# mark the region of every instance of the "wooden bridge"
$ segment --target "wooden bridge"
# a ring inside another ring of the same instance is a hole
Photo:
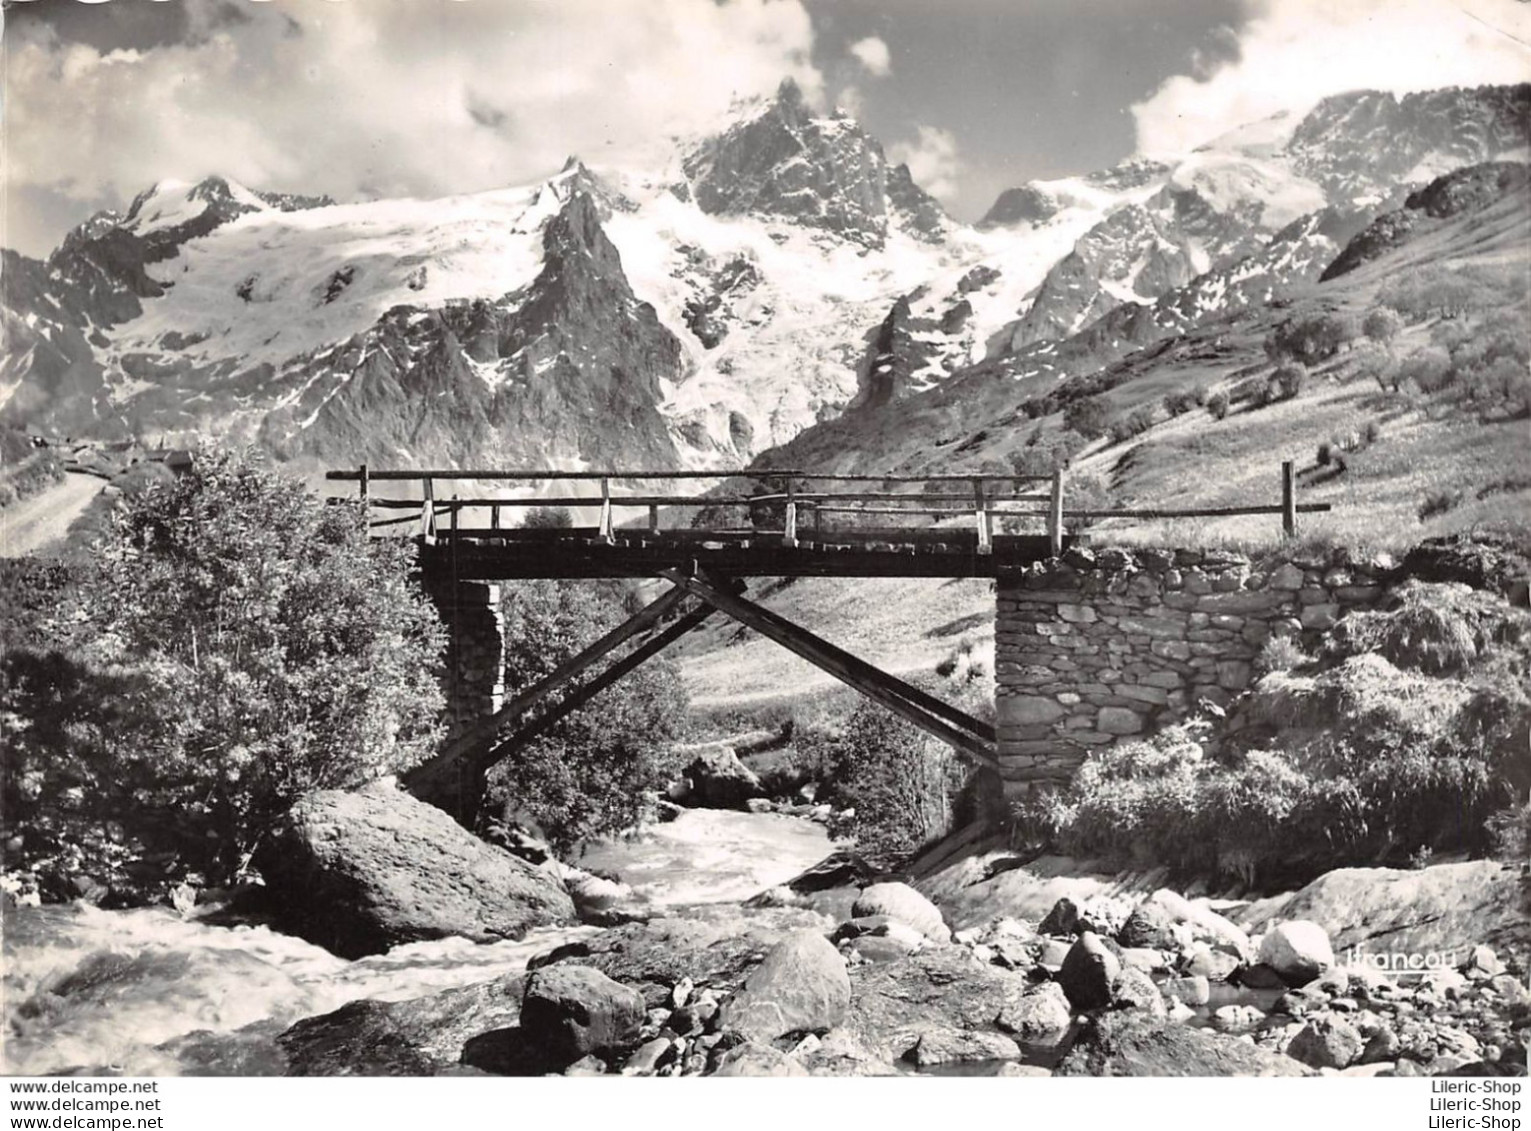
[[[1171,511],[1067,508],[1065,478],[967,475],[899,476],[828,474],[797,471],[582,471],[334,470],[328,480],[356,484],[376,532],[414,534],[427,584],[437,593],[455,593],[463,584],[534,578],[652,578],[670,583],[667,591],[534,685],[485,702],[481,719],[461,728],[437,756],[405,778],[410,789],[472,822],[488,768],[719,612],[781,645],[945,743],[974,764],[998,769],[995,729],[744,597],[745,579],[755,577],[992,577],[1065,552],[1071,520],[1280,514],[1287,534],[1295,532],[1297,513],[1329,510],[1327,504],[1296,504],[1294,465],[1286,463],[1279,505]],[[677,493],[673,485],[702,479],[716,486],[708,495]]]

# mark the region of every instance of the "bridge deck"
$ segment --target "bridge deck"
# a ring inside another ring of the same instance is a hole
[[[433,542],[422,540],[422,561],[427,572],[482,579],[652,577],[665,570],[704,570],[714,575],[736,577],[995,577],[1001,571],[1048,558],[1055,550],[1048,535],[993,535],[988,552],[980,552],[975,532],[956,530],[917,531],[899,530],[840,532],[815,539],[810,535],[789,546],[780,534],[706,531],[613,531],[609,540],[593,527],[554,530],[466,531],[438,534]]]

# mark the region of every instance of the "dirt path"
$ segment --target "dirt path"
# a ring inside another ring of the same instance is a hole
[[[64,537],[70,524],[80,515],[107,484],[105,480],[91,475],[68,473],[63,482],[0,511],[0,557],[20,557],[32,554]]]

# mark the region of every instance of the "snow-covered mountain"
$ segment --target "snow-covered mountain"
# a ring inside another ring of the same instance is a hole
[[[259,193],[221,178],[154,185],[121,216],[105,212],[78,226],[45,262],[4,252],[0,420],[79,435],[132,432],[174,440],[199,432],[260,441],[285,457],[320,464],[503,466],[740,465],[822,420],[938,386],[982,361],[1045,368],[1058,341],[1094,339],[1102,351],[1268,295],[1289,278],[1314,276],[1353,233],[1404,193],[1412,172],[1523,154],[1531,87],[1328,99],[1303,120],[1257,123],[1176,160],[1136,160],[1098,174],[1024,186],[1003,194],[977,228],[954,223],[851,117],[813,112],[790,82],[772,99],[742,109],[712,135],[679,144],[663,168],[591,169],[575,160],[544,183],[440,200],[351,203]]]

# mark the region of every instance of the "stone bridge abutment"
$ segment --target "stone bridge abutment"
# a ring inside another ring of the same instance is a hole
[[[1268,638],[1285,635],[1311,650],[1324,630],[1351,609],[1372,607],[1382,594],[1378,567],[1298,555],[1266,563],[1223,551],[1074,549],[1057,558],[998,574],[996,622],[996,701],[998,753],[1007,796],[1022,794],[1038,784],[1067,782],[1091,749],[1143,736],[1190,716],[1204,699],[1222,707],[1259,677],[1255,662]]]

